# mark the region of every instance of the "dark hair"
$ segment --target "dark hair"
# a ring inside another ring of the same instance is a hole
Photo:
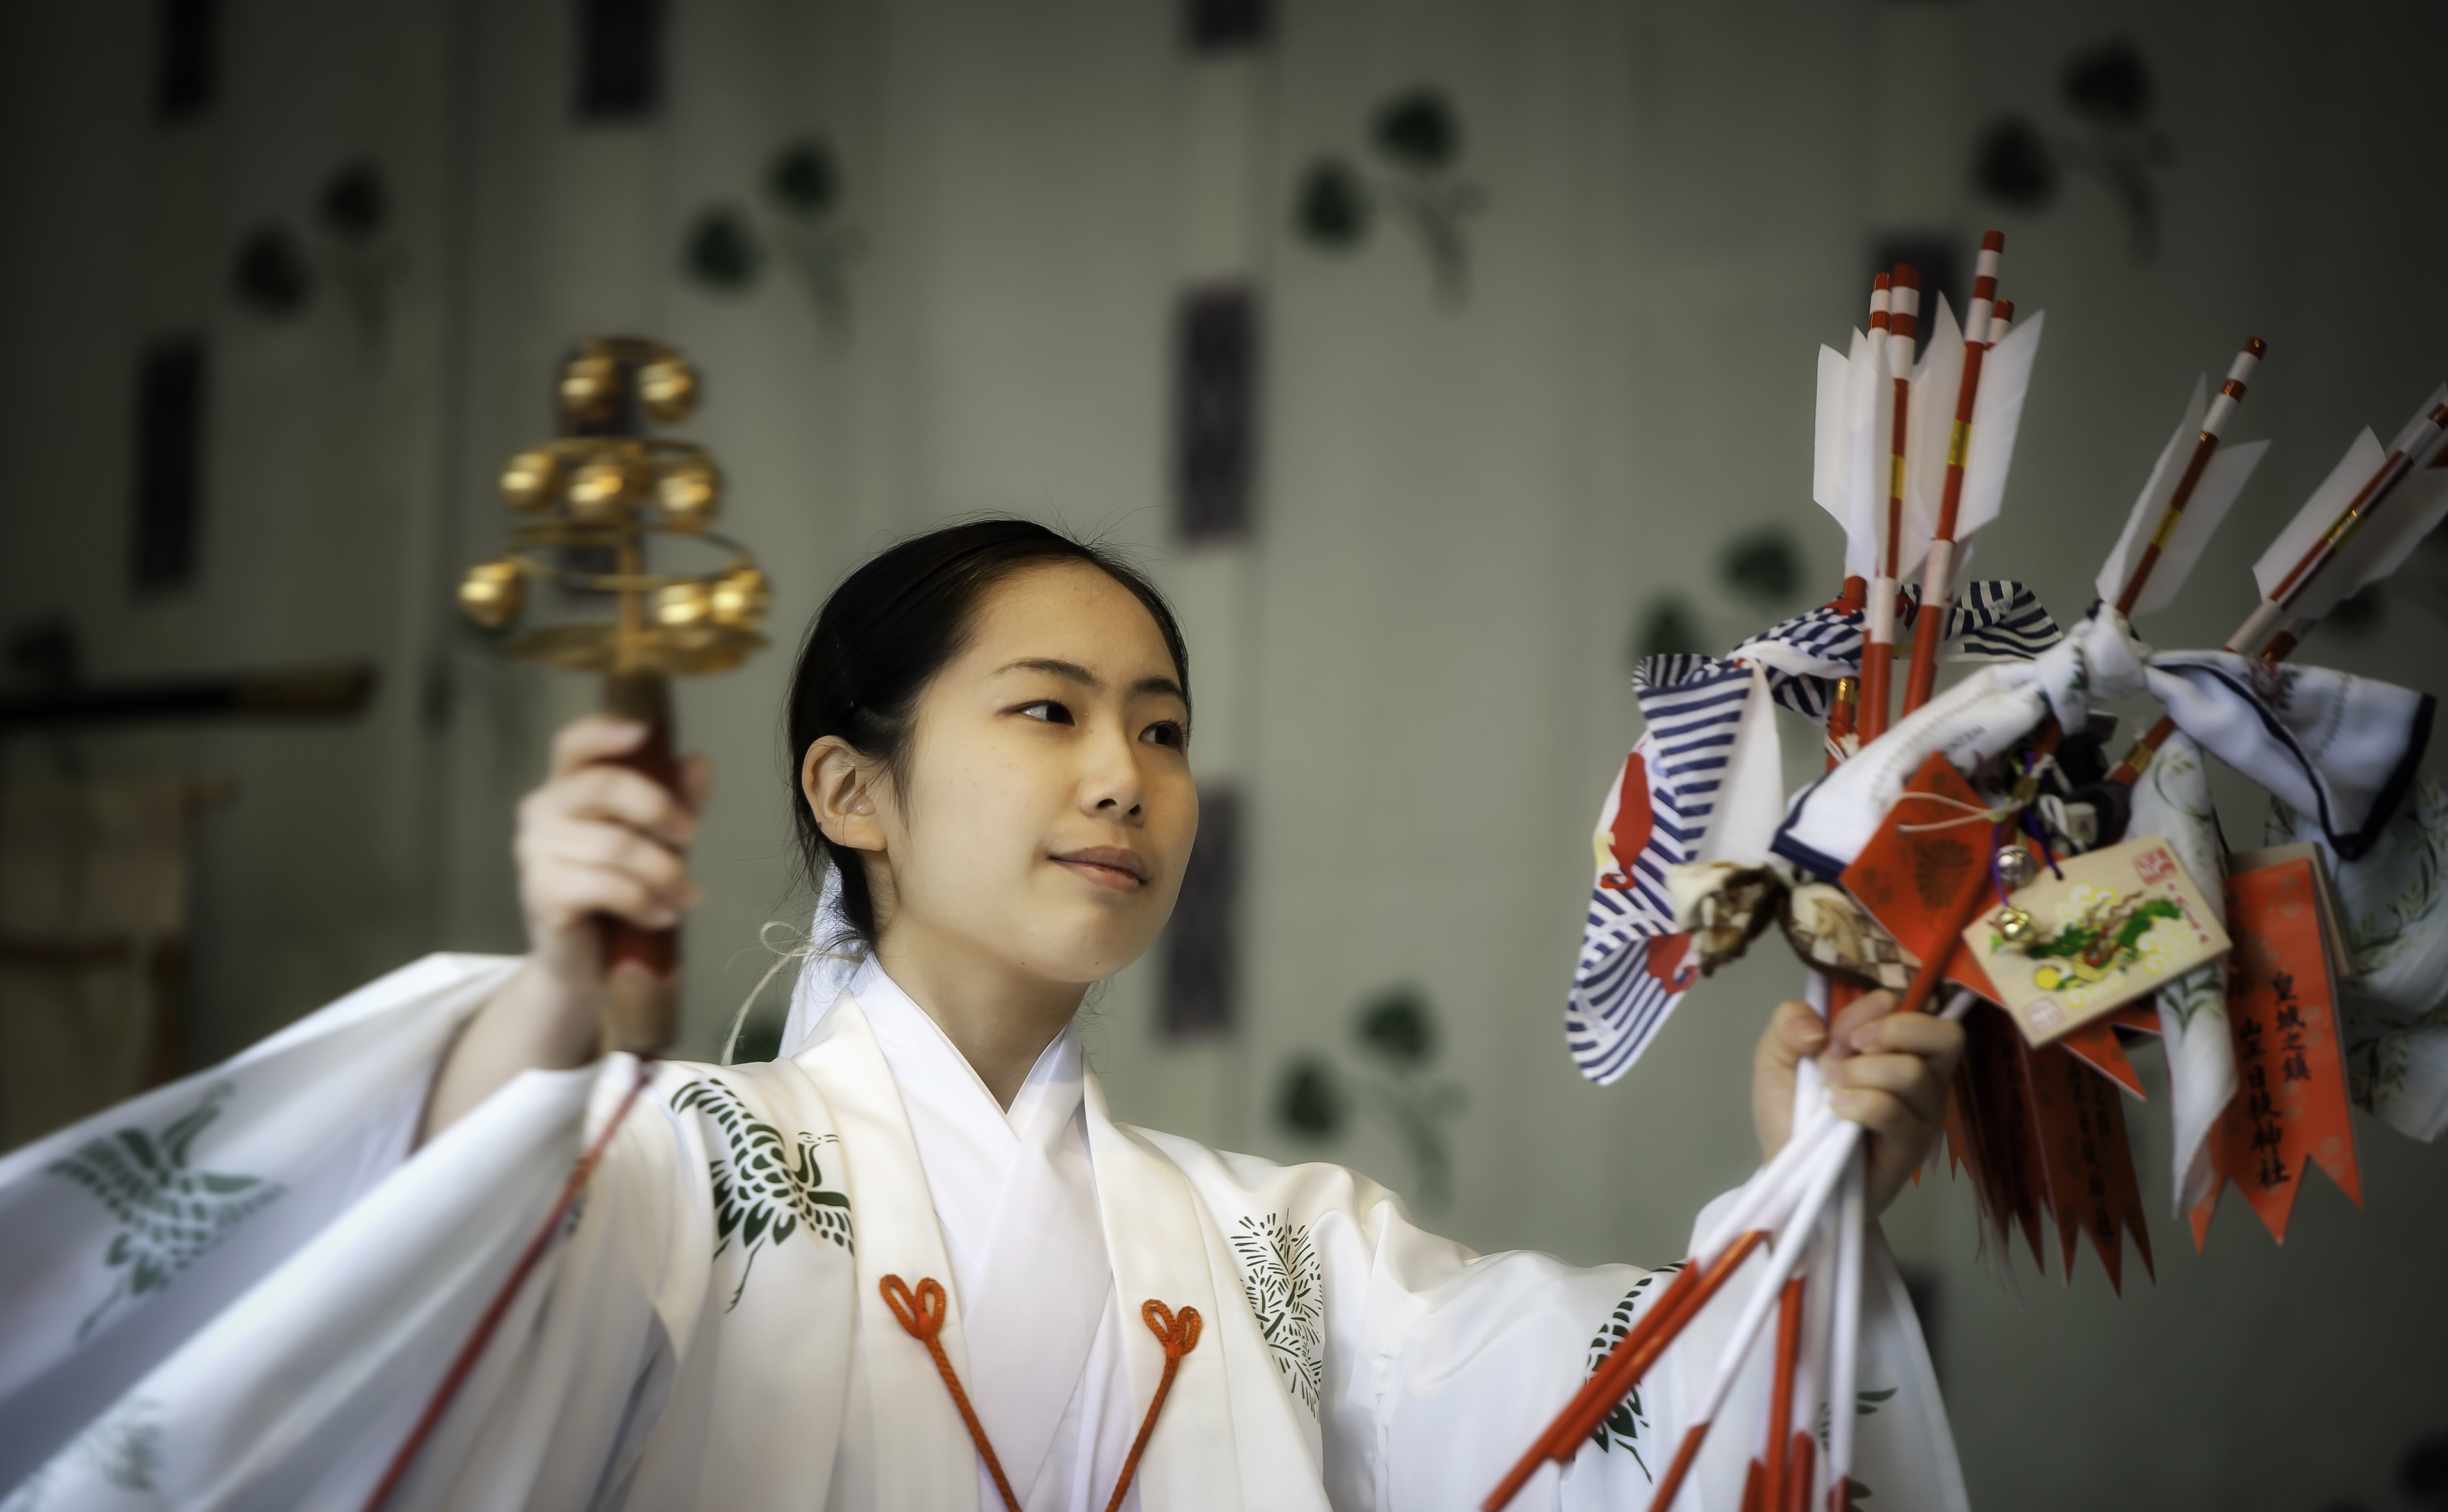
[[[825,736],[838,737],[863,755],[882,762],[897,783],[905,778],[916,707],[927,685],[967,643],[978,605],[990,588],[1022,568],[1043,564],[1078,563],[1096,567],[1134,593],[1156,622],[1188,699],[1187,648],[1171,606],[1146,577],[1113,552],[1030,521],[994,516],[949,526],[893,545],[857,568],[827,599],[803,641],[789,696],[787,722],[791,799],[808,880],[820,888],[828,865],[840,876],[840,906],[853,942],[872,947],[877,932],[873,899],[858,851],[836,845],[822,833],[799,786],[808,749]]]

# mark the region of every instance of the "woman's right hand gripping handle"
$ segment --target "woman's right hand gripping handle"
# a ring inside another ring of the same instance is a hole
[[[647,928],[668,928],[700,898],[685,859],[711,778],[702,756],[681,762],[679,794],[609,760],[632,750],[647,736],[645,725],[593,714],[563,727],[553,741],[550,775],[520,804],[514,847],[528,948],[520,969],[477,1013],[444,1059],[425,1113],[419,1142],[437,1135],[526,1068],[564,1069],[584,1063],[598,1053],[600,1019],[620,984],[606,977],[601,915],[612,915]],[[618,972],[643,972],[624,964]]]

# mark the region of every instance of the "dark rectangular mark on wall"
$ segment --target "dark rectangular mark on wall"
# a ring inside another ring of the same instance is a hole
[[[621,124],[648,120],[660,108],[662,88],[663,0],[577,0],[578,19],[577,58],[579,71],[577,111],[580,121],[598,124]]]
[[[154,91],[155,115],[163,123],[184,121],[203,114],[214,103],[218,84],[220,0],[158,0]]]
[[[197,574],[203,496],[203,437],[207,391],[206,350],[201,337],[180,336],[157,341],[143,355],[137,389],[135,490],[131,537],[131,581],[138,591],[156,592],[186,587]]]
[[[1182,540],[1193,543],[1240,538],[1252,532],[1256,463],[1259,367],[1256,294],[1249,285],[1234,284],[1195,288],[1182,297],[1176,317],[1175,342],[1174,490],[1176,529]]]
[[[1185,44],[1194,54],[1208,55],[1262,48],[1271,41],[1272,10],[1270,0],[1185,0],[1184,16]]]
[[[1239,911],[1244,843],[1244,807],[1237,792],[1228,786],[1201,788],[1198,833],[1165,939],[1158,1016],[1159,1030],[1169,1040],[1228,1034],[1236,1028],[1241,963]]]

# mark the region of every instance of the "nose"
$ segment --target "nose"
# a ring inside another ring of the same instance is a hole
[[[1119,729],[1084,744],[1087,766],[1081,786],[1081,808],[1095,817],[1135,824],[1144,819],[1145,784],[1137,756],[1136,742]]]

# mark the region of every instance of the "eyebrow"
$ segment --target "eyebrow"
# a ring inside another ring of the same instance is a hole
[[[1107,684],[1092,671],[1077,663],[1053,658],[1031,658],[1014,660],[997,669],[996,675],[1016,671],[1034,671],[1078,684],[1095,692],[1102,692]],[[1168,695],[1188,704],[1187,695],[1177,680],[1170,677],[1155,676],[1138,679],[1129,689],[1131,696]]]

